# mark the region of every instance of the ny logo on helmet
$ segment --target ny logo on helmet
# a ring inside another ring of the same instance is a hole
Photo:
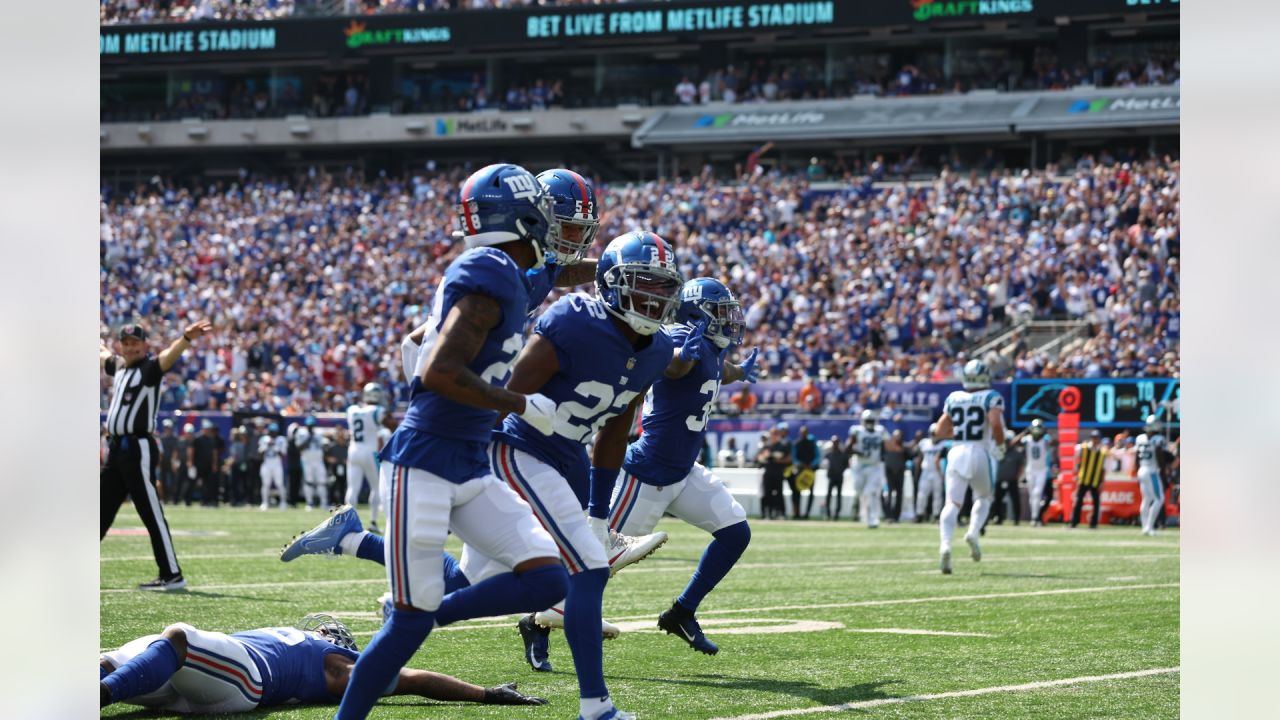
[[[528,199],[537,195],[538,190],[533,176],[525,174],[504,177],[503,180],[507,185],[513,196],[517,199]]]

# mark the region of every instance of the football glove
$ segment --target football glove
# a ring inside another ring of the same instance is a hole
[[[745,361],[742,363],[741,368],[744,374],[744,380],[748,383],[756,383],[759,378],[759,371],[756,365],[759,349],[755,347]]]
[[[544,435],[552,436],[557,408],[556,403],[544,395],[535,393],[525,396],[526,406],[524,411],[519,416]]]
[[[700,320],[693,328],[684,341],[679,351],[679,356],[682,361],[687,362],[697,362],[700,358],[704,344],[703,339],[706,327],[706,320]]]
[[[544,705],[549,702],[543,698],[525,695],[517,691],[516,683],[512,682],[485,689],[483,704],[500,705]]]

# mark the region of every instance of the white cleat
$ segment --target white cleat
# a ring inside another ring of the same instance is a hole
[[[554,609],[538,611],[534,616],[534,621],[538,626],[549,629],[555,628],[564,629],[564,618],[561,612]],[[601,623],[602,637],[606,639],[616,639],[621,633],[621,629],[616,625],[602,619]]]
[[[964,539],[969,546],[971,553],[971,557],[975,562],[979,562],[982,558],[982,554],[978,539],[977,537],[973,537],[966,535]]]
[[[617,574],[622,568],[648,557],[668,540],[668,533],[661,531],[647,535],[634,537],[624,535],[620,533],[611,533],[609,551],[610,577]]]
[[[952,574],[951,553],[950,549],[941,551],[941,556],[940,567],[942,574]]]

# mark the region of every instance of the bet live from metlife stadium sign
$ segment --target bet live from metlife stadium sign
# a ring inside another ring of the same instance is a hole
[[[734,3],[705,7],[675,7],[639,10],[621,8],[607,12],[533,15],[526,19],[526,37],[530,39],[573,37],[588,37],[742,29],[778,28],[829,25],[835,22],[835,1],[758,3]]]
[[[122,55],[167,54],[179,53],[196,54],[274,50],[277,44],[277,29],[271,25],[257,28],[215,28],[199,30],[186,30],[182,29],[127,32],[116,34],[100,34],[100,56]]]

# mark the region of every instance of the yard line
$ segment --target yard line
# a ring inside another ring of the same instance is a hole
[[[933,636],[962,637],[995,637],[994,635],[985,633],[978,633],[943,631],[937,631],[916,629],[896,628],[846,628],[847,632],[874,634],[924,635]]]
[[[359,579],[315,580],[257,583],[217,584],[207,585],[190,584],[187,588],[193,591],[235,590],[242,589],[308,587],[360,584],[379,584],[386,585],[387,581],[385,578]],[[126,593],[139,592],[135,587],[127,588],[101,588],[99,593]]]
[[[888,705],[977,696],[1000,693],[1019,692],[1105,681],[1131,679],[1180,672],[1180,667],[1172,667],[1090,676],[1027,683],[902,697],[894,697],[807,708],[799,708],[723,718],[715,720],[769,720],[774,718],[865,709]]]
[[[936,555],[868,560],[835,561],[779,562],[740,562],[734,565],[735,569],[769,569],[809,567],[821,567],[834,569],[873,566],[912,564],[937,565]],[[1098,560],[1097,553],[1085,555],[1008,556],[1003,557],[984,555],[984,563],[1011,562],[1027,563],[1061,561]],[[654,555],[670,564],[647,564],[643,567],[627,568],[626,575],[681,571],[686,572],[698,562],[694,559],[675,559]],[[1178,558],[1179,553],[1139,553],[1119,555],[1107,555],[1106,559],[1140,560]]]
[[[182,554],[182,561],[193,559],[226,559],[249,558],[269,558],[278,557],[279,551],[270,550],[253,553],[226,553],[204,554]],[[144,555],[105,557],[100,557],[100,562],[154,560],[154,555]]]

